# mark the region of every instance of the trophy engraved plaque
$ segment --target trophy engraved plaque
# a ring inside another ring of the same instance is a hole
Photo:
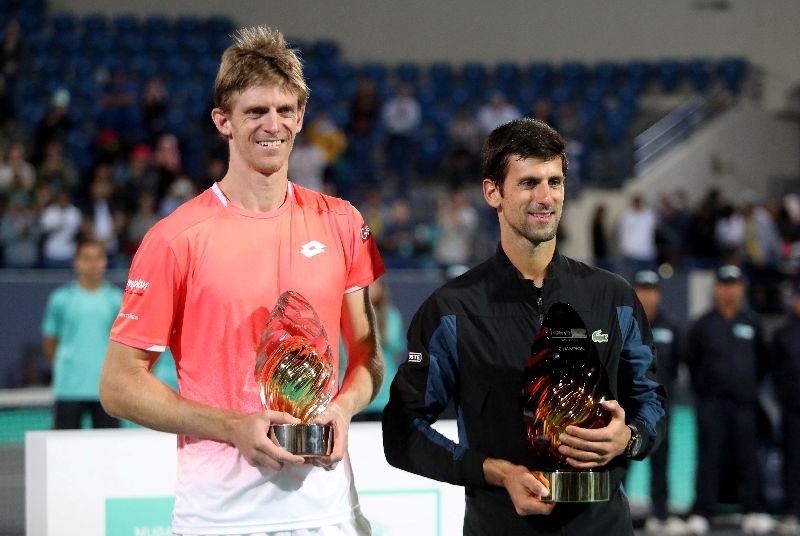
[[[609,473],[604,468],[584,470],[570,466],[558,449],[561,444],[559,436],[570,425],[586,428],[598,428],[606,426],[611,421],[611,414],[600,405],[611,398],[607,377],[584,323],[578,313],[566,303],[556,303],[549,309],[533,347],[533,353],[526,366],[522,386],[523,418],[527,438],[537,455],[544,475],[550,483],[550,495],[541,499],[550,502],[593,502],[609,500]]]
[[[270,428],[279,445],[294,454],[305,456],[326,456],[332,452],[333,440],[332,426],[315,424],[310,422],[327,408],[337,388],[332,355],[325,328],[310,303],[297,292],[287,291],[280,296],[268,319],[259,344],[255,374],[262,405],[267,410],[286,412],[300,419],[301,424],[276,424]]]

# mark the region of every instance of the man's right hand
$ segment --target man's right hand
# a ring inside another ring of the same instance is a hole
[[[533,472],[523,466],[513,464],[505,460],[488,458],[483,462],[484,475],[487,483],[498,486],[502,486],[506,489],[518,515],[550,515],[556,503],[542,501],[541,498],[550,494],[549,483],[543,476],[541,472]]]
[[[289,452],[278,445],[270,436],[270,427],[274,424],[300,424],[299,419],[283,412],[268,411],[243,415],[234,425],[233,436],[231,441],[238,449],[249,464],[253,466],[263,466],[279,471],[285,463],[300,465],[304,463],[304,458]]]

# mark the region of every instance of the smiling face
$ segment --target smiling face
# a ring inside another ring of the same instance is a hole
[[[289,155],[296,135],[302,128],[304,109],[299,106],[297,95],[291,92],[288,86],[262,85],[246,89],[236,94],[232,99],[229,113],[217,107],[212,112],[212,117],[220,133],[228,139],[230,152],[230,169],[236,172],[255,172],[265,176],[279,173],[286,174]]]
[[[555,239],[563,208],[564,196],[564,178],[561,157],[544,160],[537,158],[521,158],[510,154],[507,171],[501,187],[490,179],[483,180],[484,196],[488,204],[497,210],[502,235],[509,238],[516,237],[523,238],[534,246]]]

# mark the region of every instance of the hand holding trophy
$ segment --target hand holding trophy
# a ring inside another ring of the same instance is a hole
[[[336,390],[336,377],[326,331],[310,303],[297,292],[287,291],[281,295],[269,317],[261,338],[255,370],[255,374],[263,409],[288,413],[300,419],[300,424],[274,424],[271,429],[279,445],[294,454],[309,457],[327,456],[332,452],[334,438],[331,425],[314,424],[310,422],[327,408]]]
[[[604,470],[580,470],[569,465],[565,456],[557,450],[561,444],[559,437],[569,425],[585,428],[600,428],[609,425],[611,414],[601,404],[611,398],[606,374],[588,335],[588,331],[578,313],[569,305],[557,302],[549,309],[533,347],[533,354],[527,364],[523,381],[523,416],[527,438],[542,463],[544,476],[550,483],[551,494],[542,501],[561,502],[592,502],[609,500],[609,473]]]

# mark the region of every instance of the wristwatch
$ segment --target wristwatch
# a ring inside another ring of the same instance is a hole
[[[636,457],[639,453],[641,449],[642,445],[642,437],[637,428],[635,424],[627,424],[631,431],[631,435],[624,452],[625,457],[630,459]]]

